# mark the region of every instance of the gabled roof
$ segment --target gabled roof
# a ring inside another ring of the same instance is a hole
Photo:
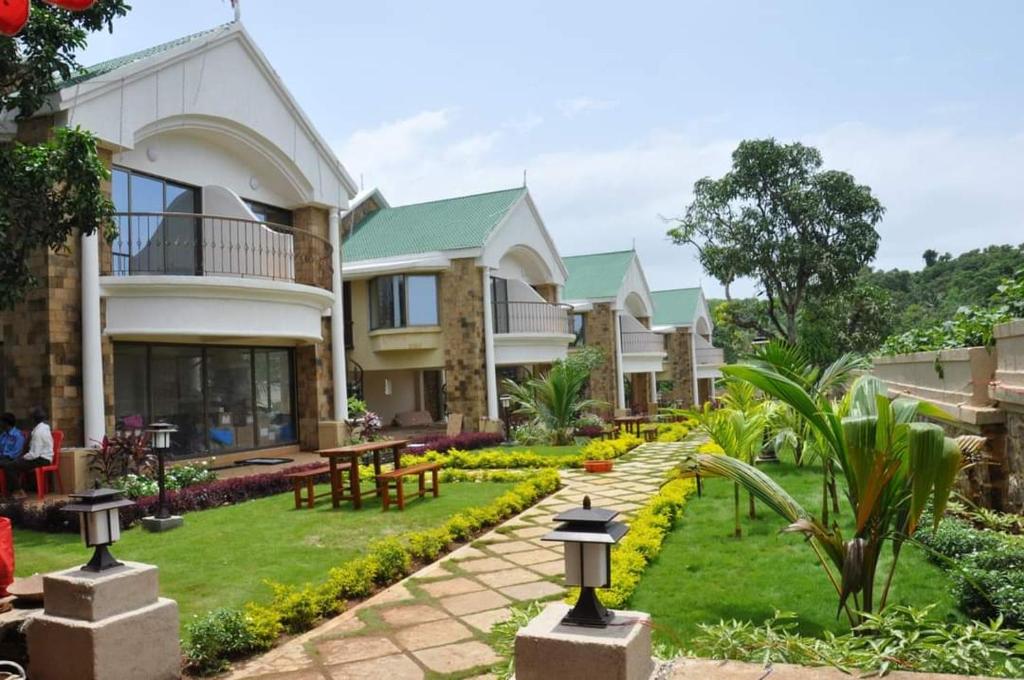
[[[653,324],[660,326],[685,326],[692,325],[698,313],[702,291],[701,287],[694,287],[651,292],[655,308]]]
[[[233,24],[227,23],[215,27],[173,40],[129,54],[118,57],[83,68],[64,81],[57,83],[57,88],[63,88],[78,85],[121,68],[161,54],[185,45],[195,40],[221,32],[227,31]]]
[[[483,247],[489,235],[527,191],[525,187],[510,189],[395,207],[386,207],[370,214],[358,223],[343,247],[343,259],[347,262],[391,257],[395,256]]]
[[[563,293],[563,300],[587,300],[616,298],[631,262],[636,255],[633,250],[563,257],[563,261],[569,274]]]

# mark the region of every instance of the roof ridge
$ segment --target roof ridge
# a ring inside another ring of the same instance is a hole
[[[444,198],[442,198],[396,206],[390,206],[392,210],[410,207],[414,207],[446,202],[455,200],[459,200],[515,191],[526,191],[526,187],[512,187],[507,189],[494,190]]]
[[[79,69],[67,79],[56,83],[58,89],[68,87],[89,80],[94,77],[108,73],[137,62],[187,44],[197,39],[234,26],[234,22],[227,22],[213,27],[132,52],[105,60]]]
[[[682,287],[666,289],[663,289],[652,291],[652,294],[659,293],[663,293],[683,291],[694,290],[700,290],[703,288],[700,286],[690,286],[688,287]]]
[[[563,256],[562,260],[583,257],[592,257],[604,255],[613,255],[631,253],[635,253],[635,251],[631,249],[623,249],[625,250],[610,251],[575,255]]]

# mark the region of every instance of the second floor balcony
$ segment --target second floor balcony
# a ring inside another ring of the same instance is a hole
[[[659,372],[663,369],[663,363],[666,355],[664,335],[652,331],[632,315],[623,313],[620,318],[620,343],[623,373],[636,373]]]
[[[112,245],[110,260],[104,263],[103,274],[115,276],[207,276],[249,278],[307,285],[330,290],[332,285],[332,247],[328,240],[303,229],[255,220],[204,214],[169,212],[123,212],[114,214],[119,233]]]
[[[544,364],[566,357],[569,344],[575,338],[571,320],[571,307],[567,305],[553,304],[541,300],[531,301],[496,301],[492,303],[496,364],[501,365],[517,365]]]

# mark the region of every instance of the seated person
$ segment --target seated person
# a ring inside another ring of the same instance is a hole
[[[0,416],[0,432],[0,460],[12,460],[20,456],[24,450],[25,440],[24,435],[16,425],[16,419],[14,415],[8,412]]]
[[[22,455],[15,459],[0,459],[0,468],[5,472],[12,495],[24,496],[24,492],[21,489],[21,474],[39,467],[51,464],[53,459],[53,440],[50,426],[46,421],[47,417],[45,411],[38,407],[32,410],[31,416],[35,425],[30,435],[29,449]]]

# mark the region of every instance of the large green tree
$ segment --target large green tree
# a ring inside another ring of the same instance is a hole
[[[59,130],[47,141],[35,144],[7,143],[0,146],[0,240],[5,245],[0,251],[0,308],[9,308],[22,299],[35,282],[28,261],[33,252],[43,248],[61,249],[76,229],[87,235],[101,230],[107,238],[113,237],[112,206],[100,188],[107,172],[97,155],[95,139],[86,131],[65,128]],[[112,31],[112,22],[131,8],[122,0],[100,0],[85,12],[71,12],[37,1],[32,2],[30,22],[16,38],[0,38],[0,112],[21,120],[38,112],[61,81],[69,78],[80,68],[74,54],[85,46],[88,34],[105,28]]]
[[[732,155],[732,169],[719,179],[704,178],[695,183],[693,201],[668,233],[676,243],[696,246],[703,268],[723,284],[729,298],[729,286],[739,278],[754,278],[767,303],[767,327],[754,329],[796,342],[798,338],[798,318],[806,301],[817,294],[837,295],[849,289],[861,268],[874,258],[880,238],[875,228],[885,210],[867,186],[859,185],[849,173],[823,169],[823,159],[817,149],[797,143],[783,145],[772,139],[742,141]]]

